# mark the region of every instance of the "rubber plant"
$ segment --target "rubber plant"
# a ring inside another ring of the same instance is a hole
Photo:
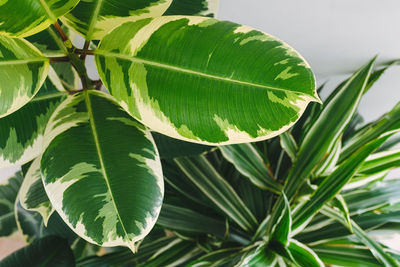
[[[218,4],[217,0],[152,0],[148,1],[68,0],[20,0],[0,1],[0,168],[23,166],[1,189],[0,235],[7,236],[20,231],[30,245],[4,259],[1,266],[102,266],[132,264],[148,266],[207,265],[275,266],[293,265],[308,266],[345,262],[330,249],[339,247],[343,252],[363,255],[369,264],[397,266],[396,253],[390,253],[363,230],[384,229],[389,224],[396,228],[396,205],[385,206],[381,200],[395,202],[394,182],[375,183],[397,163],[398,151],[371,154],[399,129],[399,111],[396,107],[379,121],[359,129],[354,128],[356,109],[362,95],[388,66],[372,72],[373,60],[338,87],[323,105],[317,94],[314,75],[306,61],[292,48],[275,37],[243,25],[214,19]],[[380,224],[367,227],[358,220],[361,215],[375,216],[379,211]],[[90,57],[94,62],[100,79],[89,78],[86,64]],[[341,193],[344,186],[354,181],[369,181]],[[359,200],[355,206],[346,205],[352,197]],[[377,187],[377,196],[364,189]],[[76,39],[85,39],[79,48]],[[329,231],[336,231],[333,241]],[[377,203],[369,203],[374,196]]]

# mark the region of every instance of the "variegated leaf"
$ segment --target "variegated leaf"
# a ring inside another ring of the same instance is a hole
[[[47,123],[52,113],[59,104],[67,95],[66,91],[62,91],[62,86],[59,79],[49,79],[54,75],[50,75],[36,96],[26,105],[12,114],[0,119],[0,168],[21,165],[30,161],[41,154],[42,150],[42,144],[44,131]],[[53,73],[52,69],[49,73]]]
[[[98,40],[103,38],[109,31],[125,22],[136,21],[142,19],[161,16],[171,4],[172,0],[126,0],[122,1],[104,0],[84,0],[79,3],[72,11],[64,16],[62,20],[65,24],[84,36],[88,40]]]
[[[57,18],[69,12],[80,0],[6,0],[0,1],[0,34],[13,37],[24,37],[32,35],[45,29],[50,25],[56,22]]]
[[[173,0],[171,5],[165,13],[165,15],[194,15],[211,17],[215,17],[217,13],[219,5],[219,0]]]
[[[23,179],[22,172],[18,171],[11,177],[7,179],[4,183],[0,185],[0,236],[8,236],[15,232],[17,229],[16,221],[14,215],[14,204],[17,198],[18,193]]]
[[[46,149],[42,156],[41,165],[41,170],[46,192],[53,206],[67,224],[80,236],[90,242],[104,246],[126,246],[135,251],[137,242],[144,238],[153,227],[159,214],[162,202],[164,187],[160,160],[151,134],[145,127],[131,118],[109,95],[96,91],[86,91],[69,97],[57,108],[50,120],[45,133],[45,145]]]
[[[49,60],[45,57],[30,43],[22,39],[11,38],[0,35],[0,118],[1,118],[17,110],[30,101],[37,92],[44,81],[47,74],[49,64]]]
[[[21,186],[19,194],[19,198],[21,206],[27,210],[39,212],[43,218],[44,225],[46,226],[49,218],[54,211],[54,210],[50,202],[44,189],[40,171],[40,162],[41,158],[37,157],[33,162],[29,168],[27,173]]]
[[[201,17],[167,16],[154,19],[147,19],[124,24],[105,36],[96,52],[96,63],[101,78],[108,90],[131,115],[153,130],[175,138],[205,144],[221,144],[238,143],[261,140],[273,137],[286,130],[296,122],[310,101],[319,101],[315,88],[314,76],[308,65],[300,55],[290,47],[276,38],[248,27],[229,22]]]

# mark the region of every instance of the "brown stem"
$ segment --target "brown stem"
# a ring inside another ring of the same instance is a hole
[[[65,57],[48,57],[51,63],[52,62],[66,62],[70,61],[70,58],[67,56],[63,56]]]
[[[88,50],[80,49],[76,49],[73,51],[77,54],[82,55],[94,55],[94,50]]]
[[[84,55],[83,53],[80,57],[84,62],[87,55],[87,53],[90,43],[90,41],[89,40],[85,40],[85,42],[83,47]]]
[[[103,84],[101,80],[95,80],[97,81],[93,81],[93,86],[94,86],[96,90],[100,90]]]
[[[62,29],[58,22],[56,22],[53,24],[56,30],[61,37],[63,41],[64,42],[68,40],[68,38],[64,31]]]

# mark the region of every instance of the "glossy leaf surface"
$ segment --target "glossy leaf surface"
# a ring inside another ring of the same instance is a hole
[[[90,242],[105,246],[127,246],[132,250],[136,250],[136,243],[145,237],[153,227],[160,211],[164,188],[160,161],[152,136],[146,128],[131,118],[109,95],[96,91],[86,91],[67,98],[57,109],[50,120],[45,132],[46,148],[41,161],[41,170],[46,192],[55,209],[69,226],[80,236]]]
[[[15,37],[24,37],[32,35],[45,29],[57,21],[57,18],[69,12],[80,0],[13,0],[11,1],[4,1],[0,2],[0,21],[2,22],[0,25],[0,34]]]
[[[42,153],[43,136],[48,120],[56,108],[67,95],[66,91],[59,91],[55,84],[59,84],[58,80],[52,81],[48,77],[36,96],[27,104],[15,112],[3,118],[0,118],[0,168],[4,168],[24,164],[30,161]]]
[[[0,35],[0,118],[8,115],[14,112],[30,101],[38,91],[46,78],[49,64],[48,58],[44,57],[35,47],[28,42],[22,39],[11,38]]]
[[[171,4],[172,0],[126,0],[122,1],[106,0],[85,0],[79,2],[77,6],[69,13],[64,16],[63,21],[65,24],[82,35],[88,40],[97,40],[101,39],[112,29],[126,22],[136,21],[142,19],[161,16]]]
[[[219,0],[173,0],[172,3],[164,15],[191,15],[200,16],[215,17],[218,11],[219,4]]]
[[[24,208],[27,210],[39,212],[43,218],[44,224],[47,225],[48,220],[54,210],[48,198],[44,188],[40,171],[40,162],[41,158],[39,157],[33,161],[26,174],[19,193],[19,199],[22,206]]]
[[[115,29],[102,40],[96,52],[96,63],[101,78],[108,90],[131,115],[153,130],[175,138],[205,144],[218,144],[241,143],[266,139],[275,136],[291,127],[301,115],[310,101],[319,101],[315,88],[314,76],[308,65],[296,51],[276,38],[248,27],[229,22],[201,17],[167,16],[154,19],[147,19],[125,24]]]

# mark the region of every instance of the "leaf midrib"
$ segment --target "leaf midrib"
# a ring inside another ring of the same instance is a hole
[[[105,182],[111,197],[111,202],[112,202],[116,212],[118,218],[121,224],[121,226],[127,238],[128,234],[126,230],[116,205],[112,190],[108,180],[108,176],[105,167],[99,141],[97,130],[95,124],[93,113],[93,110],[91,104],[89,93],[90,92],[86,91],[82,94],[84,95],[85,102],[88,112],[89,120],[96,148],[97,153],[100,163],[101,171],[102,171]]]
[[[54,22],[58,21],[57,20],[57,18],[53,13],[45,2],[44,0],[39,0],[39,2],[40,4],[47,14],[50,20],[52,20]]]
[[[237,84],[249,86],[256,87],[273,91],[286,92],[284,93],[305,95],[310,97],[316,100],[315,96],[302,92],[289,90],[289,89],[277,87],[275,86],[265,85],[243,81],[238,80],[205,73],[189,69],[183,68],[162,63],[139,58],[139,57],[115,53],[102,50],[96,50],[94,55],[98,55],[106,57],[111,57],[129,61],[137,63],[140,63],[164,69],[173,70],[171,71],[181,72],[198,76],[232,83]]]
[[[0,66],[9,65],[13,65],[26,64],[36,62],[44,62],[49,61],[49,59],[42,57],[38,57],[36,58],[24,59],[20,59],[10,60],[0,61]]]
[[[88,30],[86,36],[87,40],[90,40],[93,34],[94,30],[97,20],[97,18],[103,3],[103,0],[98,0],[94,10],[90,21],[89,22]]]

